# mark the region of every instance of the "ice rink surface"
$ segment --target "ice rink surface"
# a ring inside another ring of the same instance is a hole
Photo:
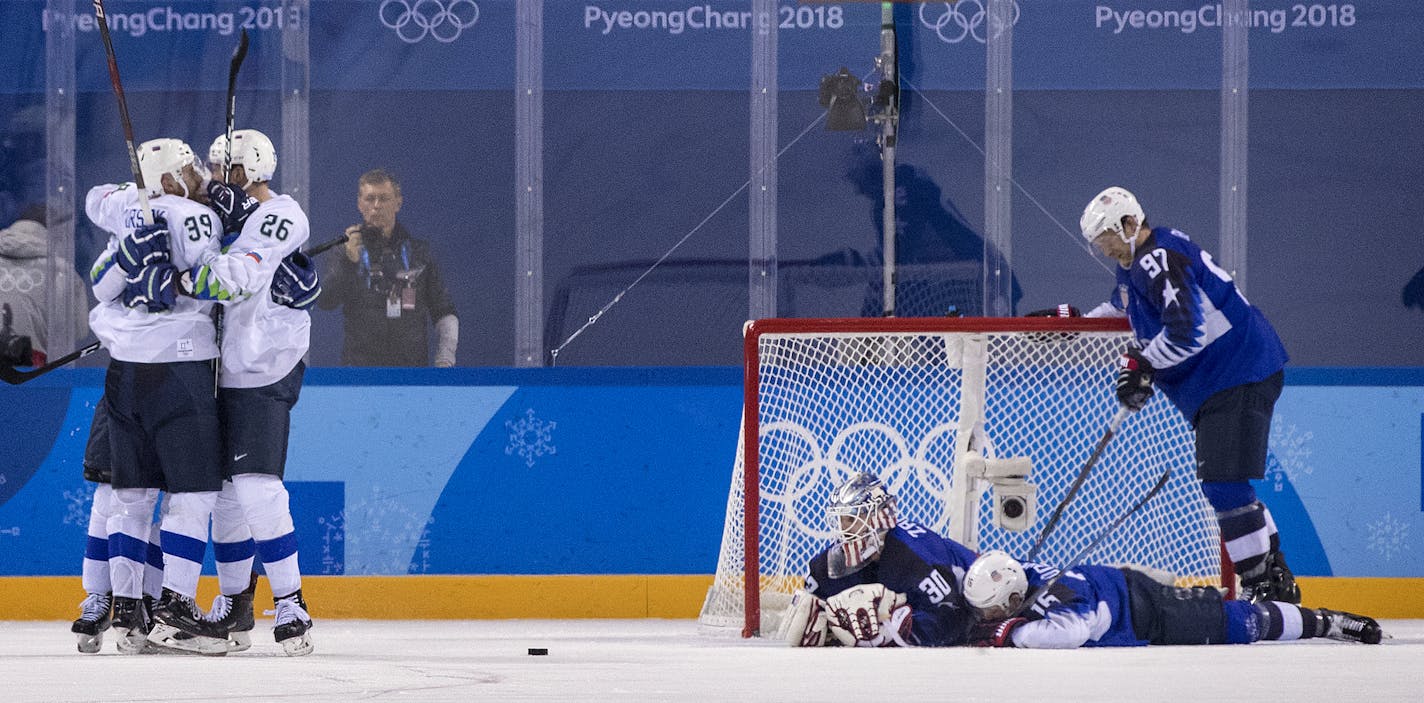
[[[0,701],[53,703],[77,701],[192,701],[295,702],[536,700],[663,701],[714,700],[763,701],[1015,701],[1424,701],[1424,620],[1381,621],[1389,638],[1380,647],[1320,640],[1240,646],[1160,647],[1058,651],[959,649],[792,649],[769,642],[716,635],[682,620],[316,621],[314,655],[288,659],[270,638],[271,621],[259,619],[252,650],[224,657],[118,654],[109,637],[101,654],[79,655],[66,622],[0,622]],[[527,655],[530,647],[548,648],[548,656]]]

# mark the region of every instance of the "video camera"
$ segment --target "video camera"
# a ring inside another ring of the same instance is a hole
[[[12,327],[13,313],[9,303],[4,303],[3,308],[3,315],[0,315],[0,364],[11,367],[22,366],[29,366],[33,364],[33,352],[31,338],[27,336],[14,334]]]

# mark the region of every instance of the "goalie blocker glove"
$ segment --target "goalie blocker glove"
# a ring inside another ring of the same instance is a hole
[[[807,591],[798,589],[792,596],[790,605],[785,609],[776,637],[793,647],[816,647],[831,644],[828,627],[828,607],[825,602]]]
[[[216,181],[208,182],[207,191],[210,206],[219,216],[225,233],[240,232],[249,216],[259,207],[260,203],[241,188],[233,185]]]
[[[977,647],[1013,647],[1012,634],[1015,629],[1029,621],[1025,618],[1016,617],[1000,621],[982,621],[975,624],[969,635],[969,645]]]
[[[308,309],[314,304],[321,293],[319,277],[313,262],[309,256],[297,250],[283,259],[274,275],[270,291],[271,299],[277,304],[300,310]]]
[[[1120,405],[1134,412],[1141,410],[1154,393],[1153,383],[1154,369],[1150,363],[1136,348],[1128,348],[1120,359],[1120,367],[1116,382],[1116,396]]]
[[[123,294],[123,303],[130,308],[144,307],[150,313],[167,311],[173,307],[176,298],[175,279],[176,269],[172,264],[165,262],[146,266],[137,275],[127,278]]]
[[[164,217],[157,217],[154,223],[140,226],[131,233],[121,238],[119,242],[119,250],[116,260],[129,279],[136,278],[147,265],[169,262],[170,258],[169,235]]]

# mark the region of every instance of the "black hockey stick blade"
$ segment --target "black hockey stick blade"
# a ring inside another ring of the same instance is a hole
[[[314,257],[332,248],[346,243],[350,236],[344,233],[342,235],[307,249],[303,253],[310,257]]]
[[[1049,535],[1055,530],[1065,509],[1074,499],[1109,443],[1131,411],[1121,406],[1118,411],[1110,421],[1102,436],[1072,484],[1068,492],[1055,508],[1049,519],[1026,556],[1026,560],[1033,561]]]
[[[39,367],[26,371],[20,371],[12,367],[0,365],[0,379],[12,385],[19,385],[98,351],[102,346],[100,342],[96,341],[84,347]]]

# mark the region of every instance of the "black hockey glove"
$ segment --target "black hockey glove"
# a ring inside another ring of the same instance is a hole
[[[132,278],[138,275],[144,267],[152,264],[165,263],[170,260],[168,232],[164,218],[158,216],[154,223],[138,227],[134,232],[120,239],[117,261],[128,277]]]
[[[319,277],[313,262],[309,256],[298,251],[294,252],[283,259],[274,275],[270,291],[271,299],[277,304],[300,310],[307,309],[313,305],[321,293]]]
[[[1154,368],[1137,349],[1129,348],[1120,359],[1120,367],[1116,382],[1116,396],[1120,405],[1134,412],[1141,410],[1154,393],[1153,382]]]
[[[1071,305],[1065,304],[1061,304],[1053,308],[1042,309],[1033,311],[1023,315],[1026,317],[1051,317],[1074,318],[1083,316],[1080,310]]]
[[[225,233],[240,232],[247,219],[259,207],[259,202],[239,187],[229,184],[211,180],[206,187],[210,206],[219,216]]]
[[[1020,626],[1028,622],[1026,618],[1017,617],[998,621],[982,621],[975,624],[969,634],[969,645],[977,647],[1013,647],[1012,632]]]
[[[125,306],[133,308],[142,307],[149,312],[161,312],[169,310],[173,307],[176,298],[175,279],[176,268],[165,260],[164,262],[144,267],[137,275],[126,278],[126,285],[122,295]]]

